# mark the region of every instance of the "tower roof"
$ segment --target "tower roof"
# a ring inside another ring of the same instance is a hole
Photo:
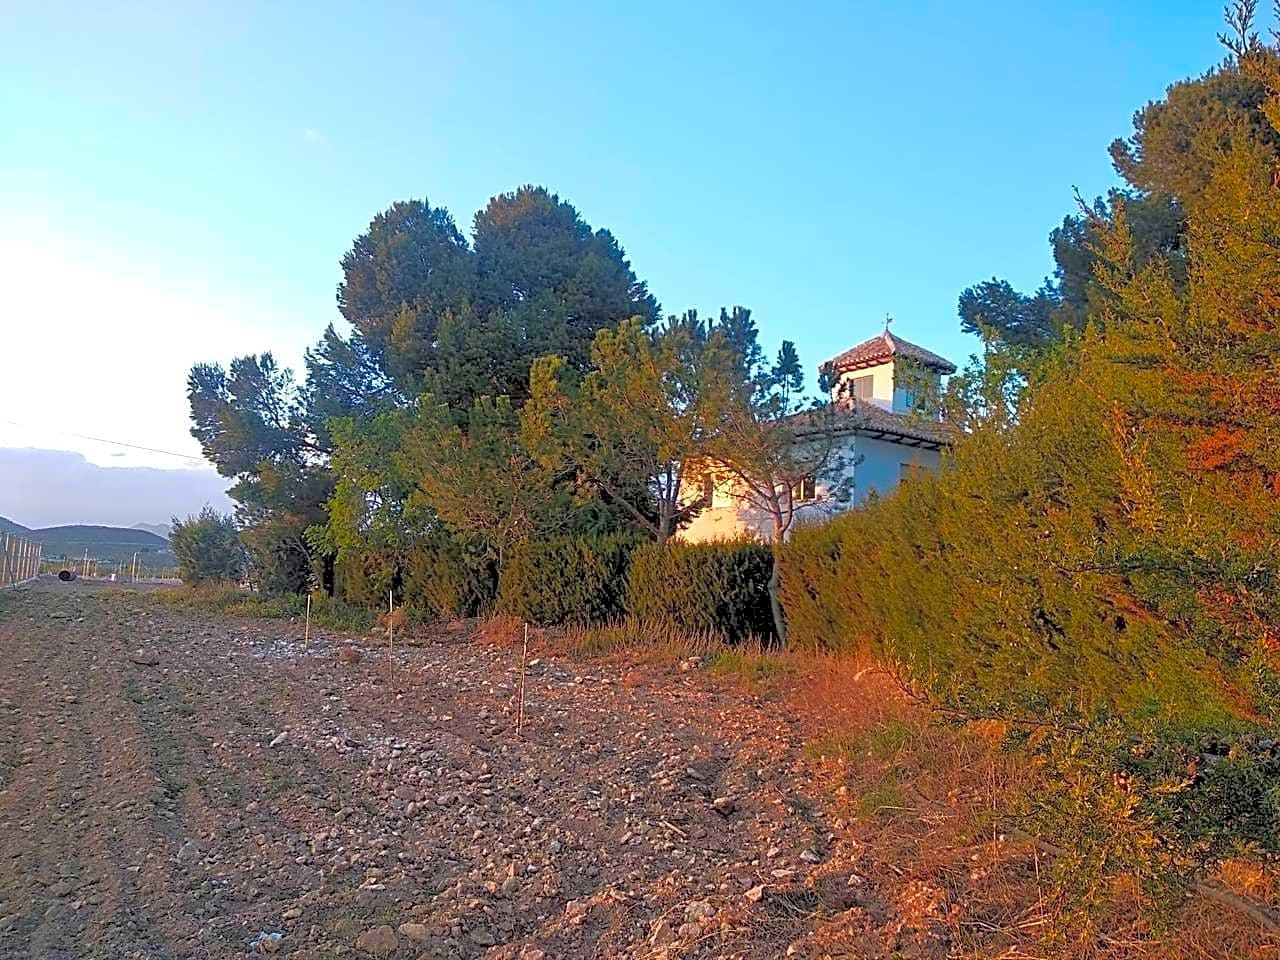
[[[949,376],[957,371],[955,365],[941,356],[886,331],[838,355],[825,363],[823,369],[838,374],[854,371],[887,362],[899,357],[917,362],[930,369]]]

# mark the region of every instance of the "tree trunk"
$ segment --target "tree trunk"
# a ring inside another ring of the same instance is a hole
[[[779,595],[780,581],[780,554],[785,530],[776,514],[774,520],[774,532],[772,548],[772,566],[768,584],[768,589],[772,616],[779,646],[785,645],[787,636],[785,618]]]
[[[775,548],[773,559],[772,569],[768,583],[770,605],[779,646],[784,645],[786,640],[786,626],[782,608],[779,597],[780,577],[778,555]]]

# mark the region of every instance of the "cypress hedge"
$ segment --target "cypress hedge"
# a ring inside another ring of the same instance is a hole
[[[454,540],[442,537],[438,542],[420,545],[408,551],[403,561],[402,576],[405,601],[413,611],[445,619],[451,619],[475,616],[492,609],[497,587],[495,570],[492,564],[467,555],[466,551]]]
[[[715,634],[733,643],[755,638],[767,642],[775,638],[769,602],[768,585],[772,561],[771,548],[755,542],[737,541],[694,544],[671,542],[664,545],[647,544],[637,549],[632,558],[628,591],[628,611],[638,620],[672,625],[693,634]]]
[[[513,549],[499,571],[498,610],[541,625],[604,623],[622,617],[626,608],[627,572],[636,541],[634,537],[611,535],[582,537],[561,536],[526,542]]]

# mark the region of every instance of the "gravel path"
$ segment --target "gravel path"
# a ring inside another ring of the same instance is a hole
[[[542,658],[530,664],[524,738],[514,732],[518,648],[475,639],[463,628],[397,647],[393,671],[385,648],[362,646],[354,663],[339,655],[351,638],[319,637],[304,651],[296,625],[206,617],[177,612],[135,592],[45,580],[0,601],[0,939],[0,956],[69,958],[330,956],[418,958],[747,957],[810,956],[803,939],[822,919],[851,908],[848,859],[821,803],[808,793],[814,776],[802,754],[800,720],[778,705],[710,681],[701,670]]]

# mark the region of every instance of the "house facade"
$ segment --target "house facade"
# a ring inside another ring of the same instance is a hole
[[[820,367],[830,385],[837,459],[841,462],[851,495],[840,501],[831,494],[841,478],[803,482],[792,492],[796,524],[821,519],[861,503],[874,494],[885,496],[920,472],[937,470],[942,452],[949,444],[949,433],[940,421],[936,403],[945,377],[955,373],[956,367],[947,359],[886,331],[832,358]],[[701,542],[751,536],[766,540],[773,534],[770,516],[744,500],[731,477],[721,477],[710,483],[705,495],[709,503],[678,536],[685,541]]]

